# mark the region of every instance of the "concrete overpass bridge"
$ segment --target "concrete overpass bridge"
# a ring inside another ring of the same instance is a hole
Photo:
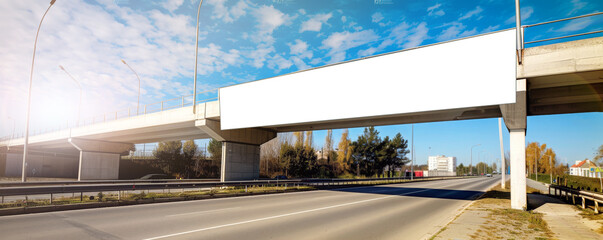
[[[524,49],[518,62],[514,30],[507,30],[327,66],[219,89],[219,100],[197,104],[196,112],[189,106],[30,136],[30,151],[53,152],[55,156],[45,156],[56,161],[63,161],[62,165],[76,164],[79,179],[117,179],[119,156],[127,152],[134,144],[173,140],[213,138],[223,142],[221,180],[255,179],[259,177],[259,146],[283,132],[371,126],[502,117],[510,133],[513,208],[524,208],[526,204],[525,185],[525,137],[527,116],[584,112],[602,112],[603,106],[603,37],[587,39]],[[0,146],[9,147],[7,162],[19,162],[25,138],[0,141]],[[31,175],[35,164],[42,164],[43,154],[30,158],[27,174]],[[317,96],[328,96],[328,102],[319,97],[307,99],[307,93]]]

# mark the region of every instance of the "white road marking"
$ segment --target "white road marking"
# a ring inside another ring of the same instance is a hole
[[[210,227],[182,232],[171,234],[154,237],[145,239],[143,240],[152,240],[165,238],[183,235],[193,233],[222,228],[226,227],[239,225],[256,222],[268,220],[290,216],[319,211],[324,210],[346,206],[358,204],[400,196],[421,192],[432,190],[435,189],[424,189],[422,190],[414,191],[401,194],[382,197],[341,204],[325,207],[307,210],[290,213],[273,216],[256,219],[227,224]],[[450,185],[442,186],[444,188],[449,186],[455,185],[459,183],[451,184]]]
[[[175,217],[188,215],[201,214],[215,212],[223,211],[227,210],[241,208],[239,207],[235,207],[231,208],[228,208],[212,210],[202,211],[192,212],[180,214],[168,215],[165,217]]]

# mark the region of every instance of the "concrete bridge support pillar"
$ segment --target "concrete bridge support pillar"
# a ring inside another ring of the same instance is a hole
[[[114,180],[118,179],[119,173],[119,164],[120,156],[128,152],[133,146],[133,144],[129,143],[108,142],[73,138],[69,138],[68,142],[76,148],[79,152],[78,177],[78,181],[85,180]]]
[[[221,181],[254,180],[259,178],[260,152],[260,145],[276,137],[276,133],[272,131],[257,128],[249,129],[221,130],[220,122],[215,120],[204,119],[195,121],[196,126],[208,134],[216,140],[222,142]]]
[[[526,104],[526,79],[517,79],[516,96],[516,103],[510,104],[500,105],[501,112],[503,116],[506,125],[510,132],[510,143],[511,193],[511,208],[516,209],[523,210],[527,209],[527,203],[526,180],[525,171],[526,157],[525,150],[526,146],[525,138],[527,126],[526,115],[527,117]]]

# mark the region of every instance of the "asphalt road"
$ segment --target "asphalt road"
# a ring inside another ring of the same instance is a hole
[[[423,239],[429,237],[450,220],[475,197],[494,184],[499,182],[500,177],[446,180],[316,191],[231,198],[129,206],[0,217],[0,239],[6,239],[364,239]]]

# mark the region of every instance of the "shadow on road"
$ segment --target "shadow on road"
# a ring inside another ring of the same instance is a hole
[[[483,191],[463,190],[443,189],[421,188],[397,187],[373,186],[371,187],[367,187],[335,189],[331,189],[330,191],[346,192],[353,193],[377,194],[388,195],[395,195],[415,197],[428,198],[455,199],[456,200],[469,200],[473,199],[480,194],[484,193]]]

